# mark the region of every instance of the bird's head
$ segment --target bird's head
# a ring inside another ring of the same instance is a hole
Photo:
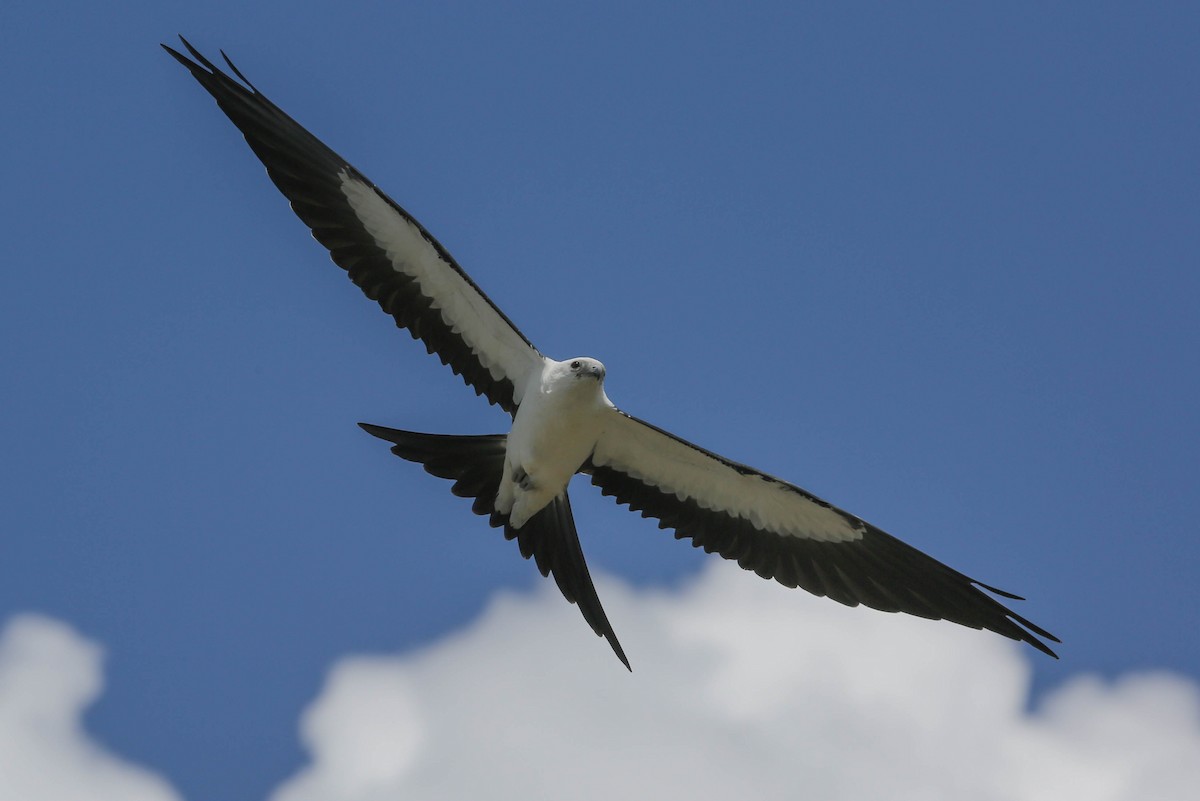
[[[587,357],[575,357],[563,363],[566,368],[568,376],[574,380],[594,380],[602,385],[605,375],[605,367],[600,361]]]
[[[603,388],[605,373],[604,365],[596,359],[585,357],[576,357],[563,361],[547,360],[541,376],[541,392],[547,394],[561,393],[574,398],[596,398],[607,402]]]

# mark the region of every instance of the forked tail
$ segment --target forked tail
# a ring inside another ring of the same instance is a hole
[[[404,459],[421,464],[431,475],[454,481],[451,490],[456,496],[473,499],[472,512],[489,517],[490,526],[504,528],[505,538],[517,541],[522,556],[533,559],[543,576],[552,576],[565,598],[578,606],[585,619],[597,634],[607,639],[619,659],[630,669],[629,663],[599,600],[583,555],[566,490],[519,528],[511,528],[507,515],[497,512],[495,504],[504,467],[506,435],[443,435],[412,432],[359,423],[365,431],[392,444],[391,452]]]

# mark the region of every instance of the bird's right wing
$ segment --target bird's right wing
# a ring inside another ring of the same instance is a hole
[[[226,58],[230,69],[245,85],[230,77],[183,40],[194,61],[166,45],[162,46],[192,73],[244,136],[298,216],[362,291],[456,372],[477,392],[514,415],[524,387],[532,371],[541,369],[543,357],[456,263],[443,246],[403,209],[342,158],[262,95]]]

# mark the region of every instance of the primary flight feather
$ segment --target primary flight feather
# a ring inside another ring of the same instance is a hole
[[[1050,656],[1056,655],[1043,640],[1059,640],[983,591],[1014,599],[1019,597],[976,581],[801,488],[698,447],[618,409],[604,393],[605,367],[586,356],[556,362],[540,353],[478,287],[431,234],[357,170],[274,105],[225,58],[234,79],[181,39],[191,58],[163,45],[204,87],[243,135],[297,215],[360,289],[480,394],[513,416],[509,434],[470,436],[423,434],[360,423],[367,432],[392,443],[392,452],[453,483],[452,493],[473,499],[473,510],[501,528],[580,611],[596,633],[606,638],[624,665],[630,666],[593,586],[575,528],[566,487],[575,473],[586,473],[602,492],[710,552],[715,552],[760,575],[843,603],[949,621],[1026,642]]]

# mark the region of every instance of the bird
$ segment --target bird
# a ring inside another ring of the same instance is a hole
[[[275,105],[247,79],[222,50],[228,74],[180,36],[186,55],[166,44],[161,46],[191,73],[243,136],[295,213],[364,294],[477,393],[512,417],[508,433],[481,435],[430,434],[359,423],[366,432],[389,443],[394,454],[451,483],[451,493],[472,500],[472,511],[503,531],[580,612],[594,632],[605,639],[627,670],[631,666],[601,603],[584,558],[567,490],[574,475],[585,474],[600,492],[710,554],[714,552],[756,575],[847,605],[908,614],[994,632],[1058,658],[1046,641],[1062,642],[996,599],[1025,600],[968,576],[798,486],[693,444],[616,407],[605,394],[606,367],[595,358],[579,356],[559,361],[542,354],[459,266],[448,250],[410,214],[349,163]]]

